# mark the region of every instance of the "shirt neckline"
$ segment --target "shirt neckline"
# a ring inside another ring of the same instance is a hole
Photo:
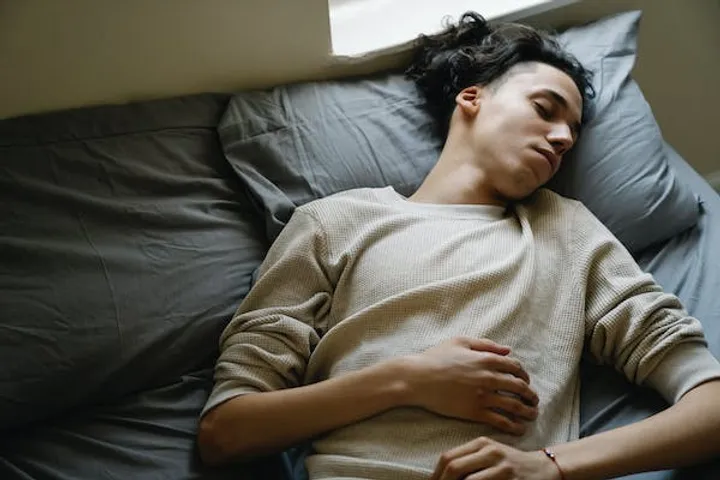
[[[506,212],[506,208],[502,206],[492,205],[470,204],[444,204],[413,202],[395,190],[391,185],[378,190],[381,195],[404,210],[427,215],[450,218],[479,219],[493,221],[504,219]]]

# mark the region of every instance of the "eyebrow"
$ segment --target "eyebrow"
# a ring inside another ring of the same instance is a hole
[[[549,97],[563,108],[566,110],[569,110],[569,103],[564,97],[554,90],[547,88],[541,90],[541,93]],[[580,122],[573,122],[570,126],[572,132],[575,137],[579,136],[580,126]]]

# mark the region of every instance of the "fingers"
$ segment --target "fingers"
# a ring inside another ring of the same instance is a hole
[[[447,463],[438,478],[440,480],[458,480],[465,479],[467,475],[486,469],[494,464],[495,459],[490,458],[487,452],[481,450],[473,453],[456,458]]]
[[[490,374],[485,380],[484,392],[495,391],[507,392],[518,396],[527,404],[531,406],[536,406],[539,402],[539,397],[524,380],[509,375],[499,374]]]
[[[524,380],[529,383],[531,379],[518,360],[507,357],[510,352],[510,348],[496,343],[486,339],[475,339],[467,337],[460,337],[459,340],[461,344],[468,347],[477,352],[494,354],[496,355],[486,355],[482,357],[483,363],[490,369],[503,373],[508,373]]]
[[[506,414],[511,418],[519,417],[521,419],[527,421],[532,421],[536,419],[538,415],[538,409],[534,406],[532,407],[524,403],[517,398],[505,395],[501,393],[493,393],[495,394],[486,395],[484,399],[483,399],[487,407],[494,409],[500,410]]]
[[[476,351],[493,353],[504,356],[510,354],[510,348],[505,346],[500,345],[492,341],[485,339],[480,339],[468,337],[459,337],[462,344]]]
[[[504,480],[516,477],[512,477],[512,471],[505,465],[496,465],[480,471],[478,471],[470,475],[466,476],[463,480]]]
[[[483,363],[488,368],[496,371],[513,375],[524,380],[529,383],[530,379],[528,374],[518,360],[506,357],[510,352],[510,348],[486,339],[478,339],[467,337],[460,337],[453,340],[462,345],[480,353],[488,353],[492,355],[485,355],[481,358]]]
[[[476,439],[445,452],[441,455],[431,478],[431,480],[446,480],[446,478],[454,478],[452,477],[448,477],[446,471],[452,462],[463,457],[476,453],[489,443],[489,440],[484,437],[480,437]],[[456,477],[461,479],[461,476]]]
[[[516,436],[523,436],[527,429],[527,427],[525,423],[516,419],[512,419],[505,415],[487,408],[483,408],[478,416],[477,421],[486,424],[499,431]]]
[[[523,380],[527,383],[530,383],[530,379],[529,375],[517,360],[503,356],[493,355],[488,355],[483,359],[483,363],[488,367],[486,368],[502,373],[510,374]]]

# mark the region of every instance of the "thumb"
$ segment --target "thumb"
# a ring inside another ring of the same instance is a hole
[[[500,345],[490,340],[486,339],[470,338],[469,337],[465,339],[467,343],[466,344],[469,348],[475,351],[489,352],[504,356],[509,354],[511,350],[509,347]]]

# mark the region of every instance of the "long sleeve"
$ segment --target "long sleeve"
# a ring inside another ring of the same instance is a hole
[[[689,316],[676,296],[662,291],[651,275],[643,272],[620,242],[584,207],[579,205],[575,221],[574,251],[578,253],[577,260],[580,264],[576,270],[580,276],[576,285],[585,286],[586,343],[589,353],[599,363],[612,365],[632,382],[654,388],[672,404],[695,386],[708,380],[720,377],[720,365],[708,350],[701,325],[698,320]]]
[[[225,401],[244,393],[263,392],[299,386],[302,382],[310,356],[319,339],[315,324],[329,309],[333,292],[333,283],[329,277],[326,261],[328,257],[326,239],[322,228],[312,215],[298,209],[271,247],[260,269],[257,281],[220,337],[220,355],[215,368],[215,384],[202,414]]]

